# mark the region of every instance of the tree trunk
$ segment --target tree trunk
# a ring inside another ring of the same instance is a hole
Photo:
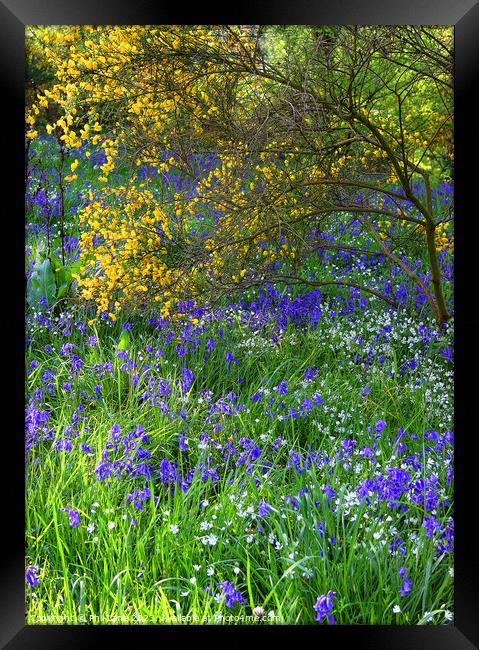
[[[431,276],[437,308],[435,313],[436,321],[440,325],[448,321],[450,317],[444,298],[440,276],[440,270],[435,242],[435,236],[436,226],[433,220],[433,215],[432,196],[429,178],[428,174],[424,172],[423,176],[425,183],[426,197],[427,207],[430,217],[427,221],[426,232],[426,238]]]

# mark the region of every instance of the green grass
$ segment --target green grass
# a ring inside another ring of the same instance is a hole
[[[299,472],[287,465],[289,451],[320,450],[332,459],[346,437],[356,439],[358,450],[373,440],[366,428],[383,418],[388,426],[378,442],[378,467],[401,466],[395,457],[393,439],[399,426],[418,437],[407,441],[409,455],[425,449],[424,430],[433,428],[442,433],[450,427],[448,401],[435,408],[428,394],[447,373],[447,363],[433,348],[425,350],[419,373],[430,373],[420,388],[399,374],[387,375],[409,356],[411,345],[386,344],[386,363],[364,369],[352,360],[356,345],[349,335],[351,328],[323,320],[315,331],[288,327],[278,349],[240,345],[253,335],[235,324],[219,339],[216,324],[201,333],[202,344],[184,362],[197,375],[185,401],[175,388],[169,402],[171,411],[187,410],[189,452],[178,451],[178,434],[185,430],[183,422],[141,402],[139,397],[147,386],[143,367],[155,357],[144,352],[147,344],[161,348],[156,331],[138,318],[134,322],[129,354],[138,364],[139,383],[135,389],[116,355],[121,326],[98,326],[99,344],[95,350],[85,344],[92,328],[83,337],[75,330],[66,338],[39,328],[27,354],[27,363],[36,358],[40,363],[29,377],[30,392],[41,385],[42,373],[48,368],[55,372],[55,395],[46,395],[41,407],[51,413],[48,425],[58,440],[81,402],[87,419],[80,422],[72,451],[55,451],[51,439],[38,443],[29,453],[27,468],[27,564],[38,564],[40,584],[26,595],[28,623],[218,622],[218,614],[249,617],[256,606],[275,613],[266,623],[313,623],[316,597],[331,590],[337,594],[333,616],[339,624],[415,624],[437,609],[433,622],[444,622],[444,610],[452,610],[451,553],[437,557],[434,544],[421,526],[423,510],[405,499],[406,514],[381,502],[375,508],[349,501],[345,495],[374,473],[373,461],[355,454],[348,469],[339,462]],[[124,477],[101,482],[94,475],[112,425],[117,422],[125,434],[141,423],[150,438],[148,445],[154,466],[164,457],[192,467],[203,457],[198,443],[209,405],[198,401],[202,388],[213,391],[213,401],[233,390],[247,407],[236,416],[220,416],[223,429],[212,436],[220,443],[247,435],[263,448],[280,436],[285,442],[268,468],[262,455],[252,464],[257,478],[267,469],[267,478],[258,485],[242,466],[225,468],[221,455],[212,448],[213,465],[218,465],[219,482],[194,480],[186,494],[177,488],[174,495],[166,493],[157,479],[149,480],[151,497],[140,512],[126,501],[127,494],[144,485],[143,477]],[[289,405],[312,391],[302,383],[305,367],[319,368],[314,384],[325,403],[306,418],[269,419],[263,403],[251,403],[248,398],[262,386],[270,389],[287,377],[289,390],[284,399]],[[152,372],[174,384],[181,367],[172,341]],[[230,580],[242,593],[247,603],[230,611],[213,597],[223,580]],[[431,475],[430,461],[443,490],[448,448],[425,454],[418,475]],[[68,360],[57,353],[65,340],[73,342],[85,367],[71,379]],[[406,598],[400,598],[399,566],[406,566],[414,588]],[[94,364],[113,362],[113,373],[99,382],[94,373]],[[378,312],[354,324],[368,339]],[[404,538],[405,555],[392,556],[387,547],[395,537]],[[206,364],[203,360],[207,336],[215,336],[217,346]],[[82,523],[71,529],[64,507],[78,510]],[[329,505],[322,486],[331,485],[337,494],[333,508]],[[264,519],[257,516],[260,499],[274,508]],[[240,360],[229,372],[223,358],[227,350]],[[306,489],[296,510],[285,498]],[[218,538],[213,546],[200,539],[211,532]],[[92,454],[81,453],[80,441],[90,445]],[[93,394],[96,383],[102,384],[101,400]],[[51,356],[42,350],[48,342],[56,348]],[[62,387],[67,379],[73,386],[68,394]],[[367,383],[371,392],[364,397],[359,393]],[[450,385],[439,391],[448,399]],[[450,513],[447,508],[440,515],[444,522]],[[260,522],[265,532],[256,532]]]

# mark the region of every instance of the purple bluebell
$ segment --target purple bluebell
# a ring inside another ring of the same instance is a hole
[[[212,338],[208,338],[206,345],[207,350],[210,355],[215,346],[215,340]]]
[[[80,523],[80,516],[78,511],[72,508],[60,508],[60,510],[65,512],[68,514],[69,522],[69,526],[72,527],[77,527]]]
[[[273,387],[274,392],[275,390],[280,395],[286,395],[288,392],[288,386],[286,381],[282,380],[277,386]]]
[[[261,517],[265,517],[273,510],[272,506],[267,503],[262,499],[261,499],[259,503],[258,515]]]
[[[334,602],[333,602],[336,598],[336,592],[332,591],[329,591],[325,594],[318,596],[317,600],[313,607],[316,612],[315,621],[322,622],[326,618],[330,624],[337,624],[331,613],[334,606]]]
[[[399,576],[403,579],[403,584],[400,588],[400,596],[403,597],[407,596],[410,592],[411,591],[412,581],[408,578],[405,567],[400,567],[398,571]]]
[[[311,368],[307,367],[304,373],[304,378],[309,381],[313,381],[315,377],[317,374],[317,368]]]
[[[37,587],[39,583],[39,579],[37,575],[39,568],[37,565],[29,565],[27,567],[25,576],[26,582],[31,588]]]
[[[432,538],[434,537],[434,533],[438,530],[441,530],[441,526],[438,520],[433,516],[429,516],[424,519],[422,526],[426,531],[427,537]]]
[[[235,603],[244,604],[246,601],[242,595],[235,587],[230,581],[226,580],[220,583],[217,583],[223,593],[225,597],[225,603],[228,608],[232,608]]]
[[[183,368],[181,372],[180,384],[182,393],[187,393],[191,387],[195,378],[194,372],[187,368]]]

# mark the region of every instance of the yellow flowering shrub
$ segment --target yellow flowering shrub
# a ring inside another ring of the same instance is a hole
[[[86,156],[103,151],[103,162],[95,168],[99,188],[80,212],[82,268],[77,280],[84,299],[94,301],[99,312],[115,313],[119,308],[157,300],[164,316],[171,312],[180,298],[199,296],[213,286],[217,292],[260,283],[280,261],[287,272],[296,269],[306,230],[321,228],[328,214],[362,209],[353,203],[353,195],[361,189],[378,190],[387,182],[409,183],[408,170],[430,164],[433,148],[443,146],[450,121],[430,103],[413,113],[405,97],[399,121],[393,103],[357,100],[347,107],[339,78],[337,89],[322,86],[312,67],[311,80],[304,81],[300,72],[284,78],[286,66],[269,66],[262,59],[256,30],[248,27],[180,26],[86,26],[36,31],[46,67],[55,70],[55,82],[40,91],[27,110],[27,138],[34,139],[41,128],[58,136],[73,156],[80,146],[87,145]],[[419,205],[417,216],[391,214],[396,223],[425,225],[427,219]],[[336,56],[348,57],[351,37],[346,29]],[[428,95],[432,86],[424,76],[412,98]],[[76,180],[80,160],[75,156],[66,181]],[[284,57],[286,48],[278,48],[269,60]],[[450,33],[444,28],[437,36],[449,44]],[[436,234],[438,248],[445,247],[444,233]],[[42,115],[59,116],[46,124]],[[370,65],[375,77],[376,58],[371,57]]]

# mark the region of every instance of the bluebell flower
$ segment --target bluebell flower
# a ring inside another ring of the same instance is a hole
[[[119,442],[120,438],[119,434],[121,433],[121,427],[116,423],[114,423],[110,429],[110,432],[112,440]]]
[[[289,495],[285,497],[285,503],[291,506],[293,510],[299,509],[300,505],[300,503],[298,499],[293,495]]]
[[[341,443],[345,450],[347,456],[349,456],[352,452],[354,448],[357,444],[357,441],[352,439],[345,439]]]
[[[274,392],[275,390],[280,395],[286,395],[288,392],[288,386],[286,381],[282,380],[277,386],[273,387]]]
[[[449,518],[445,527],[443,531],[440,535],[440,543],[438,547],[438,554],[441,555],[446,552],[452,552],[454,549],[454,522],[453,517]]]
[[[228,608],[232,608],[236,602],[243,605],[246,601],[242,595],[234,586],[230,581],[226,580],[223,582],[217,583],[223,593],[225,597],[225,603]]]
[[[329,486],[328,485],[324,485],[323,490],[326,496],[327,496],[328,504],[329,505],[331,500],[334,499],[335,499],[336,495],[335,491]]]
[[[134,456],[136,460],[148,459],[151,458],[151,452],[148,450],[141,447],[138,447]]]
[[[271,446],[274,451],[277,451],[281,445],[283,441],[282,441],[281,437],[277,437],[274,442]]]
[[[443,349],[440,354],[441,354],[442,358],[443,356],[447,361],[452,362],[453,360],[453,352],[452,348],[448,346]]]
[[[377,433],[381,433],[384,429],[386,427],[386,423],[384,420],[380,420],[375,423],[375,429]]]
[[[304,378],[309,381],[313,381],[318,372],[317,368],[308,368],[310,367],[306,368],[304,374]]]
[[[36,565],[29,565],[26,570],[25,578],[28,585],[32,588],[38,586],[39,580],[37,574],[40,568]]]
[[[180,381],[181,390],[184,394],[188,392],[195,378],[194,372],[187,368],[183,368],[181,372],[181,376]]]
[[[113,465],[107,460],[101,460],[96,467],[95,471],[96,477],[98,481],[104,481],[109,478],[113,473]]]
[[[213,350],[215,346],[215,340],[212,338],[208,338],[206,345],[206,346],[208,353],[211,353]]]
[[[55,378],[55,376],[53,372],[47,368],[42,375],[42,383],[46,385],[49,382]]]
[[[388,546],[389,551],[393,554],[397,552],[404,556],[405,554],[406,556],[405,540],[399,538],[395,540]]]
[[[168,483],[175,478],[175,471],[173,466],[165,457],[160,463],[159,474],[160,472],[160,480],[165,483]]]
[[[66,343],[62,345],[60,349],[60,355],[65,357],[69,355],[73,349],[73,347],[74,347],[72,343]]]
[[[265,517],[273,510],[272,506],[267,503],[262,499],[261,499],[259,503],[259,507],[258,514],[261,517]]]
[[[411,590],[412,582],[408,577],[406,573],[406,568],[404,567],[400,567],[398,571],[399,576],[403,578],[403,584],[400,588],[400,596],[403,597],[407,596],[410,592]]]
[[[55,447],[56,451],[60,451],[64,450],[64,451],[68,452],[72,450],[72,441],[69,439],[60,439],[55,442]]]
[[[175,350],[179,358],[183,358],[187,353],[187,349],[183,346],[181,344],[177,344],[179,345],[175,346]]]
[[[228,369],[230,369],[232,363],[234,363],[239,366],[239,362],[230,352],[226,352],[225,356],[225,360],[228,366]]]
[[[374,452],[371,448],[370,446],[366,446],[362,448],[360,452],[360,455],[364,457],[368,457],[374,459]]]
[[[301,404],[301,413],[303,417],[309,413],[310,413],[313,407],[313,405],[310,399],[309,398],[305,398]]]
[[[69,519],[69,523],[70,527],[77,527],[80,523],[80,516],[78,511],[72,508],[60,508],[61,511],[67,512]]]
[[[441,526],[438,520],[433,516],[428,516],[423,521],[422,527],[426,530],[426,534],[428,538],[433,538],[434,534],[437,530],[441,530]]]
[[[83,337],[86,331],[86,327],[83,322],[80,321],[76,323],[76,326],[78,330],[79,330]]]
[[[77,355],[73,354],[71,356],[71,362],[72,372],[75,376],[83,367],[83,362]]]
[[[403,452],[405,452],[407,449],[406,445],[402,442],[400,441],[397,446],[397,450],[396,452],[399,457]]]
[[[326,617],[330,624],[337,624],[331,613],[334,606],[333,602],[336,598],[336,592],[328,591],[329,593],[318,596],[316,603],[313,607],[316,613],[315,621],[322,622]]]

